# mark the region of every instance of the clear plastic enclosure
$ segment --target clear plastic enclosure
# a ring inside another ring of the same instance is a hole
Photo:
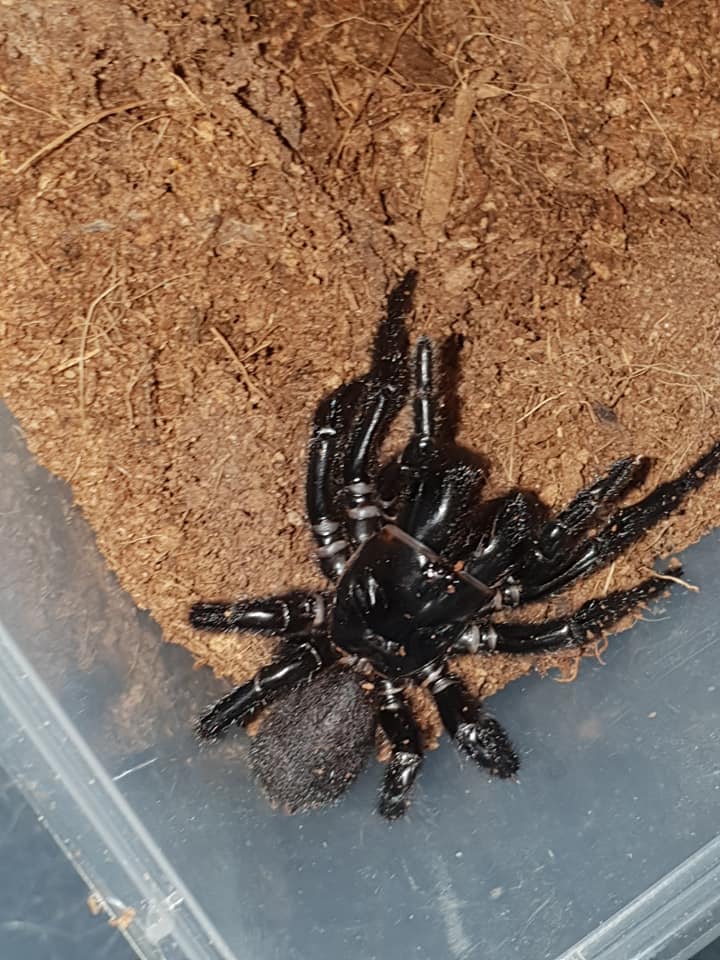
[[[292,818],[270,809],[247,770],[245,734],[200,750],[192,732],[193,717],[223,689],[207,670],[195,671],[185,651],[161,641],[158,629],[115,584],[65,486],[34,463],[11,416],[0,407],[0,758],[84,878],[97,903],[117,919],[142,958],[305,960],[319,958],[437,960],[627,960],[687,958],[720,932],[720,645],[717,634],[720,540],[715,532],[685,554],[686,577],[703,588],[697,595],[678,588],[630,631],[611,642],[604,667],[588,660],[572,685],[532,676],[493,698],[492,707],[515,739],[523,762],[520,783],[493,781],[463,762],[447,742],[429,755],[408,817],[389,826],[373,812],[381,769],[373,763],[338,807]]]

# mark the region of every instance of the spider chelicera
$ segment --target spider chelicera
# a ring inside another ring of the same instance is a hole
[[[669,585],[666,577],[652,576],[635,586],[587,602],[569,616],[534,623],[497,620],[496,613],[553,595],[612,561],[715,472],[720,464],[720,441],[678,478],[660,485],[638,502],[614,510],[612,506],[645,477],[648,462],[638,457],[621,458],[552,517],[535,496],[518,488],[493,501],[481,501],[484,473],[476,456],[453,443],[443,428],[431,341],[420,337],[411,364],[406,323],[417,275],[409,271],[392,291],[375,338],[370,372],[340,387],[319,402],[313,422],[307,470],[307,510],[322,571],[333,587],[323,592],[301,591],[233,602],[203,602],[193,605],[189,619],[196,628],[214,631],[254,631],[284,638],[277,658],[220,701],[198,721],[201,737],[215,739],[231,724],[245,724],[268,704],[329,668],[360,670],[373,712],[392,749],[379,800],[381,813],[390,820],[403,814],[423,759],[421,738],[405,694],[412,685],[423,685],[433,698],[444,726],[462,752],[499,777],[514,776],[519,762],[507,734],[449,668],[449,659],[460,654],[529,653],[583,645]],[[393,420],[411,398],[413,434],[400,455],[381,466],[379,449]]]

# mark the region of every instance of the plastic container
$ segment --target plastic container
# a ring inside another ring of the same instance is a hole
[[[241,733],[210,749],[199,749],[192,734],[192,718],[222,690],[207,671],[195,671],[186,652],[161,642],[158,630],[119,589],[100,558],[87,525],[70,505],[66,487],[34,464],[10,415],[0,409],[0,764],[7,767],[90,887],[93,902],[112,914],[143,958],[298,960],[321,958],[425,960],[629,960],[687,958],[720,933],[720,640],[717,635],[720,541],[715,532],[686,554],[686,576],[704,588],[698,596],[678,588],[630,632],[612,642],[604,667],[589,660],[573,685],[533,677],[502,692],[491,704],[519,746],[523,764],[519,783],[490,781],[446,743],[428,756],[409,816],[390,826],[373,813],[381,769],[373,764],[337,808],[292,818],[270,809],[246,770],[246,737]]]

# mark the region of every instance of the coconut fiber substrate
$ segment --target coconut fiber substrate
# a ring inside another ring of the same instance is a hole
[[[309,422],[320,395],[367,369],[370,342],[389,287],[411,265],[420,271],[411,331],[459,345],[460,442],[483,453],[489,461],[488,495],[521,484],[557,508],[617,458],[635,452],[653,459],[645,489],[684,470],[720,433],[718,342],[720,294],[720,4],[715,0],[315,0],[236,3],[229,0],[90,0],[81,4],[27,0],[0,4],[1,390],[40,462],[68,481],[120,583],[159,621],[166,637],[235,682],[247,679],[273,652],[266,639],[192,632],[186,623],[190,602],[322,585],[304,515],[304,472]],[[557,611],[643,578],[655,558],[680,550],[720,520],[720,486],[713,480],[627,554],[556,602]],[[462,667],[484,695],[534,667],[533,658],[485,657]],[[539,660],[573,674],[578,657],[567,653]]]

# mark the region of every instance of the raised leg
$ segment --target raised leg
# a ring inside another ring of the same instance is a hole
[[[580,542],[573,550],[562,551],[560,556],[551,559],[531,561],[518,575],[520,582],[520,602],[529,602],[561,589],[580,577],[586,576],[610,562],[631,544],[641,538],[653,525],[672,514],[687,495],[701,487],[708,478],[716,473],[720,464],[720,440],[690,468],[674,480],[662,484],[637,503],[621,508],[611,515],[597,535]]]
[[[387,769],[380,797],[379,810],[384,817],[392,820],[402,816],[407,808],[409,794],[423,761],[423,755],[419,733],[410,709],[404,699],[401,690],[388,681],[381,681],[378,692],[377,713],[378,720],[392,748],[392,754]]]
[[[438,428],[438,400],[434,383],[432,343],[424,336],[418,341],[415,360],[415,385],[413,401],[414,433],[413,440],[413,449],[419,457],[427,457],[435,445]]]
[[[374,484],[377,473],[378,450],[392,422],[407,401],[409,386],[408,351],[408,337],[405,320],[410,308],[417,275],[410,270],[393,290],[388,299],[386,313],[378,328],[374,342],[372,366],[364,382],[364,397],[359,414],[356,418],[344,456],[343,479],[349,525],[353,539],[360,543],[376,532],[382,521]]]
[[[350,553],[350,545],[343,530],[344,518],[342,507],[338,502],[337,461],[342,452],[342,443],[352,417],[364,394],[364,384],[359,380],[343,386],[320,402],[315,414],[309,449],[306,485],[306,502],[308,517],[317,545],[317,552],[321,568],[327,578],[335,582],[341,575]]]
[[[656,575],[627,590],[612,592],[603,598],[591,599],[570,616],[536,623],[516,623],[512,622],[496,623],[485,622],[470,626],[462,635],[456,646],[456,652],[494,651],[515,654],[533,653],[568,647],[580,647],[596,638],[606,629],[650,599],[668,590],[668,579]]]
[[[519,761],[509,738],[501,726],[495,719],[484,712],[480,701],[470,695],[456,675],[444,670],[441,675],[429,683],[429,688],[436,702],[443,724],[459,748],[476,762],[490,770],[496,777],[507,778],[513,776],[519,768]]]
[[[434,385],[432,343],[424,337],[418,341],[415,356],[414,369],[413,420],[413,433],[400,459],[393,460],[380,470],[377,478],[378,498],[384,509],[392,511],[395,502],[407,486],[411,484],[413,472],[428,467],[427,461],[435,451],[437,402]]]
[[[306,633],[311,630],[320,628],[326,621],[331,594],[294,591],[286,594],[262,598],[256,598],[231,602],[198,602],[191,607],[189,621],[193,627],[214,632],[248,631],[276,636],[284,636]]]
[[[415,381],[413,401],[414,425],[413,433],[400,458],[394,477],[389,471],[382,479],[394,480],[397,486],[397,526],[440,555],[455,559],[466,552],[469,535],[478,516],[480,502],[478,494],[485,478],[484,472],[456,445],[440,441],[439,403],[433,368],[433,355],[431,342],[423,337],[418,344],[415,359]]]
[[[227,727],[234,723],[241,724],[248,722],[255,714],[285,690],[310,679],[322,669],[336,660],[337,656],[325,639],[309,639],[289,649],[276,661],[261,669],[252,680],[240,686],[219,701],[197,722],[197,732],[203,739],[217,739]]]
[[[408,339],[405,322],[416,280],[416,274],[410,271],[390,294],[385,315],[376,333],[371,370],[367,375],[342,386],[321,401],[315,413],[309,450],[306,497],[308,515],[317,544],[321,568],[329,579],[338,580],[350,555],[351,540],[359,541],[368,537],[379,525],[380,513],[374,500],[372,482],[378,447],[391,421],[406,401],[408,377],[407,362]]]

